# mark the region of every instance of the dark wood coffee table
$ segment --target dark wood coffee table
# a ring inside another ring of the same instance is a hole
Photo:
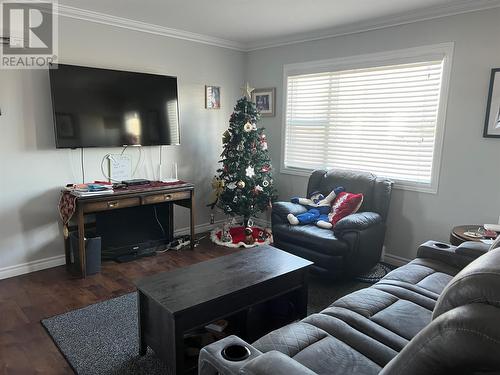
[[[162,273],[140,280],[136,283],[138,290],[140,355],[145,355],[148,346],[166,363],[170,374],[182,374],[186,369],[184,358],[184,333],[203,326],[213,321],[246,311],[252,307],[279,297],[288,296],[294,307],[295,315],[291,320],[305,317],[307,310],[307,270],[313,263],[270,246],[262,246],[236,252],[232,254],[171,271]]]

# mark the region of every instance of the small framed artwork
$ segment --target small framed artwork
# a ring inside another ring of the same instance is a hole
[[[208,109],[220,109],[220,87],[216,86],[210,86],[206,85],[205,88],[205,108]]]
[[[483,136],[493,138],[500,138],[500,68],[492,69],[491,74],[490,84],[488,98],[484,131]]]
[[[257,109],[259,110],[261,115],[270,117],[275,116],[275,88],[265,88],[263,89],[255,89],[252,93],[252,100],[255,104]]]

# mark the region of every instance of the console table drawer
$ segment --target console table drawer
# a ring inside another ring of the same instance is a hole
[[[181,192],[166,193],[151,195],[144,198],[144,204],[152,204],[171,201],[186,199],[189,199],[191,195],[189,191],[185,191]]]
[[[99,202],[86,203],[83,209],[85,213],[92,212],[104,211],[116,209],[136,206],[140,205],[140,201],[138,197],[133,198],[128,198],[112,200]]]

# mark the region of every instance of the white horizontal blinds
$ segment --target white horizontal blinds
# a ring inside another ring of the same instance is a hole
[[[398,180],[427,184],[431,183],[433,157],[443,65],[443,60],[426,62],[313,74],[289,76],[286,121],[285,166],[290,168],[317,168],[324,167],[363,170]]]

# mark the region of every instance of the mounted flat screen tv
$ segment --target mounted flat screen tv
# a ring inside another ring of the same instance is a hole
[[[60,64],[49,71],[54,117],[56,148],[109,147],[133,146],[175,145],[180,143],[177,88],[177,78],[169,76]]]

